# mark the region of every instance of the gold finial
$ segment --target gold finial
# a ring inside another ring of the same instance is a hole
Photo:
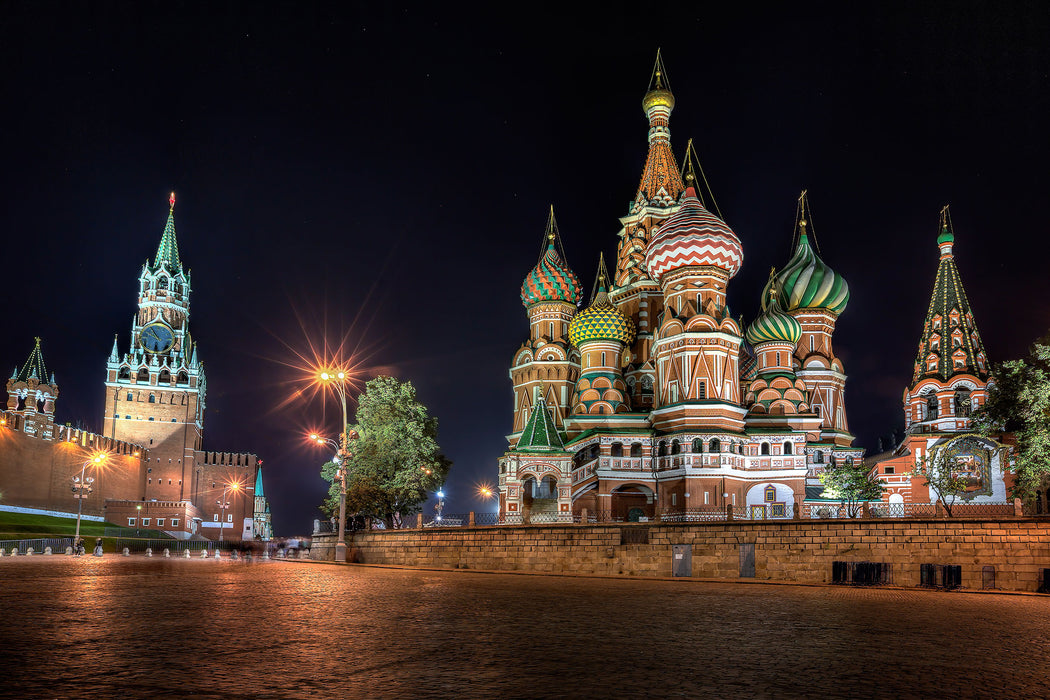
[[[170,204],[169,212],[173,211],[174,206],[176,200],[174,191],[172,191],[169,198],[169,206]]]

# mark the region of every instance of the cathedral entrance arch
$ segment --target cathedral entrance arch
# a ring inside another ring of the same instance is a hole
[[[611,518],[615,520],[637,522],[643,519],[648,519],[654,516],[654,493],[649,487],[642,484],[624,484],[614,489],[611,493]]]

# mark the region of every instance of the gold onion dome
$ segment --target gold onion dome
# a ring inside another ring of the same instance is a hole
[[[826,309],[838,315],[844,310],[849,300],[849,292],[848,285],[843,277],[828,266],[818,257],[810,245],[806,231],[806,223],[804,219],[800,222],[801,231],[798,244],[794,253],[779,275],[783,289],[787,312],[799,309]]]
[[[633,321],[611,304],[604,286],[604,280],[600,280],[600,287],[591,304],[575,316],[569,326],[569,338],[572,344],[579,348],[582,344],[590,341],[603,340],[616,341],[628,346],[635,338],[635,327]]]
[[[712,266],[725,270],[732,279],[743,263],[743,252],[740,240],[725,222],[705,208],[697,197],[694,188],[690,187],[683,194],[680,209],[660,226],[647,245],[645,263],[650,277],[659,283],[664,275],[680,268],[694,266]]]
[[[753,346],[768,342],[777,342],[797,344],[802,334],[801,324],[783,310],[780,300],[783,294],[780,283],[773,271],[763,291],[761,304],[762,312],[758,317],[749,327],[746,333],[746,339]]]
[[[659,106],[665,107],[669,110],[673,110],[675,103],[674,95],[669,90],[659,87],[649,91],[643,98],[642,104],[644,113],[648,114],[649,110],[653,108]]]
[[[546,252],[537,264],[526,277],[521,288],[521,301],[526,308],[538,303],[547,302],[564,302],[576,306],[581,299],[582,291],[578,277],[562,260],[552,240],[548,244]]]

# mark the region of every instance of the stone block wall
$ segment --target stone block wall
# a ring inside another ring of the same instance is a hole
[[[961,565],[963,588],[981,589],[983,566],[994,566],[997,589],[1035,591],[1041,583],[1041,569],[1050,567],[1050,521],[1030,518],[949,520],[948,519],[898,519],[731,522],[676,524],[622,524],[461,528],[362,532],[354,533],[348,555],[352,562],[441,568],[653,576],[672,575],[672,545],[691,545],[691,576],[700,578],[739,579],[741,544],[755,545],[755,579],[812,583],[831,582],[832,561],[891,563],[893,585],[918,586],[921,564]],[[314,535],[312,557],[331,560],[334,553],[334,535]],[[623,543],[647,539],[647,544]]]

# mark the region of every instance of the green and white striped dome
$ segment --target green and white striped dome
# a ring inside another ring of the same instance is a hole
[[[810,245],[804,227],[794,254],[778,276],[784,292],[784,305],[787,312],[799,309],[826,309],[838,315],[845,309],[849,299],[849,290],[845,279],[824,263],[816,254]]]
[[[785,295],[777,276],[773,272],[763,291],[762,300],[762,312],[758,317],[749,327],[746,333],[746,339],[753,346],[768,342],[780,342],[789,343],[793,345],[797,344],[802,334],[801,324],[791,316],[784,312],[780,300]]]

